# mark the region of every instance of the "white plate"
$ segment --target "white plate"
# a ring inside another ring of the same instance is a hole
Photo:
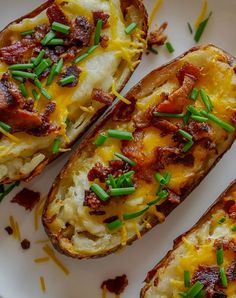
[[[105,279],[126,273],[129,280],[129,285],[122,296],[124,298],[130,298],[139,297],[139,292],[142,286],[142,282],[148,270],[152,268],[171,247],[173,239],[193,225],[208,207],[236,176],[235,166],[236,162],[235,152],[236,146],[233,147],[216,166],[200,185],[168,218],[166,222],[155,228],[131,246],[118,253],[102,259],[87,261],[74,260],[57,254],[70,271],[70,275],[66,276],[51,262],[45,264],[37,265],[33,262],[34,259],[43,256],[42,245],[35,244],[36,240],[46,239],[42,226],[38,232],[34,232],[33,213],[27,213],[20,207],[9,202],[10,196],[0,204],[0,295],[4,298],[37,298],[41,297],[60,298],[97,298],[101,297],[100,283]],[[163,21],[169,21],[167,33],[175,48],[175,52],[172,56],[163,48],[158,56],[150,54],[149,56],[144,55],[144,59],[127,86],[126,91],[152,69],[159,66],[164,62],[168,61],[195,45],[186,25],[189,20],[192,24],[201,8],[201,0],[166,0],[155,21],[159,24]],[[235,13],[236,9],[236,0],[212,0],[208,2],[213,14],[200,43],[213,43],[236,55],[235,31],[236,25]],[[1,14],[0,24],[2,28],[13,19],[22,15],[40,4],[40,0],[0,0]],[[38,190],[46,194],[54,178],[69,156],[65,155],[56,161],[45,170],[44,173],[26,186],[32,189]],[[20,248],[19,244],[5,233],[4,228],[8,223],[8,218],[11,213],[19,223],[22,236],[30,239],[32,246],[30,250],[24,252]],[[44,276],[46,281],[47,293],[43,295],[39,286],[39,276]],[[155,0],[145,0],[148,10],[154,5]]]

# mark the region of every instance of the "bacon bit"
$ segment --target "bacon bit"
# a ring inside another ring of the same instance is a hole
[[[85,192],[85,196],[84,200],[83,205],[95,210],[96,210],[102,207],[103,205],[104,207],[104,202],[99,199],[97,195],[93,192],[89,190],[86,190]]]
[[[191,64],[186,62],[179,71],[177,71],[176,75],[181,85],[181,87],[168,96],[168,98],[158,105],[157,111],[159,112],[176,113],[182,113],[184,106],[188,103],[188,99],[189,95],[194,87],[196,82],[199,80],[200,76],[200,68]]]
[[[30,245],[30,241],[26,239],[24,239],[21,243],[21,245],[22,249],[27,250],[29,249],[31,244]]]
[[[44,292],[45,294],[46,290],[46,287],[44,277],[41,276],[40,279],[40,285],[42,292]]]
[[[11,226],[7,226],[6,228],[5,226],[5,231],[9,234],[7,235],[12,235],[13,234],[13,230]]]
[[[229,280],[230,281],[235,281],[236,279],[236,261],[233,261],[228,267],[226,271],[227,276]]]
[[[173,204],[179,204],[180,202],[180,196],[179,196],[169,189],[168,188],[169,197],[168,195],[167,200]]]
[[[131,103],[130,105],[124,104],[126,103],[121,102],[118,108],[115,112],[112,119],[114,120],[112,121],[126,122],[130,121],[132,119],[132,115],[135,109],[136,105],[136,99],[134,98],[132,98]]]
[[[53,4],[47,9],[47,13],[46,11],[50,24],[52,24],[54,22],[58,22],[63,24],[66,25],[70,25],[70,23],[67,18],[63,11],[61,9],[57,4]]]
[[[167,39],[167,35],[163,33],[166,29],[168,25],[167,21],[166,23],[165,21],[161,26],[154,31],[151,31],[148,36],[148,42],[147,40],[148,46],[149,47],[150,47],[154,45],[160,46],[164,45]]]
[[[236,205],[235,201],[231,200],[229,200],[225,203],[224,207],[225,211],[229,214],[230,218],[231,218],[235,219],[236,217]]]
[[[159,129],[163,132],[164,135],[167,134],[175,133],[179,130],[179,126],[174,124],[171,122],[167,120],[161,119],[163,120],[158,119],[154,119],[153,124],[153,126]]]
[[[219,268],[216,266],[209,266],[199,265],[197,270],[195,271],[191,280],[191,282],[192,286],[195,282],[200,281],[206,288],[205,290],[209,293],[213,291],[216,284],[219,283],[220,279],[219,272]]]
[[[67,77],[71,75],[74,75],[75,77],[74,81],[71,83],[64,86],[60,86],[63,87],[73,87],[77,86],[78,82],[78,79],[81,72],[81,68],[80,70],[76,65],[72,65],[72,66],[67,67],[65,71],[61,74],[60,79],[60,80]],[[59,82],[58,83],[59,85]]]
[[[233,114],[231,118],[231,123],[232,121],[233,125],[236,125],[236,111],[234,108],[233,113]]]
[[[109,279],[103,282],[101,286],[101,289],[105,288],[111,293],[115,293],[113,294],[119,295],[123,293],[125,288],[126,288],[128,284],[128,280],[126,275],[124,274],[121,276],[117,276],[117,277],[113,279]]]
[[[214,247],[219,248],[223,246],[224,251],[225,250],[228,250],[234,252],[236,252],[236,244],[235,240],[231,238],[232,239],[226,239],[222,238],[220,239],[216,239],[214,243]]]
[[[100,44],[102,48],[107,48],[109,44],[109,37],[104,35],[102,36],[101,36],[100,40]]]
[[[133,120],[134,123],[136,128],[145,128],[150,126],[154,118],[153,113],[155,109],[155,107],[154,106],[150,106],[149,108],[144,111],[141,111],[134,115]]]
[[[214,136],[214,132],[212,128],[206,123],[201,123],[193,121],[191,121],[186,129],[193,137],[193,139],[195,142],[199,141],[203,139],[207,139],[212,140]]]
[[[40,44],[40,46],[38,46],[38,47],[34,49],[34,54],[36,55],[41,51],[42,47],[41,48],[41,41],[44,37],[50,30],[50,26],[47,24],[39,24],[41,25],[37,25],[34,30],[35,31],[34,36],[35,41]]]
[[[16,195],[11,201],[12,203],[16,203],[23,207],[27,210],[30,210],[30,212],[39,201],[40,199],[40,194],[39,192],[35,192],[26,188],[24,188],[17,194]]]
[[[45,252],[54,262],[66,275],[69,275],[69,271],[61,262],[56,256],[53,250],[50,246],[46,244],[46,245],[43,246],[43,249]]]
[[[91,99],[97,101],[106,105],[111,105],[113,101],[113,96],[107,92],[106,92],[99,88],[94,88],[92,92]]]
[[[76,46],[85,47],[89,45],[94,27],[93,26],[86,17],[82,17],[78,16],[75,20],[73,24],[72,40]]]
[[[102,216],[106,214],[106,212],[102,210],[92,210],[94,211],[90,211],[89,214],[91,215]]]
[[[93,13],[94,25],[96,26],[97,23],[99,19],[101,19],[103,24],[102,28],[105,29],[109,27],[109,23],[108,20],[110,16],[110,15],[101,10],[97,11],[94,11]]]

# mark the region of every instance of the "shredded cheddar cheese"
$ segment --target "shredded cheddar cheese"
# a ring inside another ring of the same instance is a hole
[[[106,286],[103,286],[102,289],[102,298],[106,298],[107,296],[107,291]]]
[[[120,100],[129,105],[130,104],[132,103],[116,91],[115,81],[113,81],[112,86],[112,91],[113,95],[114,95]]]
[[[20,139],[19,139],[13,135],[4,130],[1,126],[0,128],[0,132],[11,140],[16,143],[19,143],[20,141]]]
[[[149,26],[150,28],[158,11],[162,5],[164,1],[162,0],[157,0],[157,1],[154,6],[150,15],[148,24]]]
[[[16,239],[19,241],[21,241],[21,235],[18,222],[16,220],[15,222],[16,235]]]
[[[207,0],[203,0],[202,7],[199,15],[195,23],[195,28],[197,29],[202,21],[205,19],[208,7],[208,3]]]
[[[56,265],[63,271],[65,275],[69,275],[69,271],[61,262],[56,256],[53,250],[50,246],[46,244],[46,245],[43,246],[43,249],[46,254],[52,259],[50,260],[53,260]]]
[[[127,230],[126,225],[123,225],[121,229],[121,244],[122,246],[126,246],[128,237],[127,232]]]
[[[46,288],[44,276],[43,278],[41,275],[40,280],[40,286],[43,293],[47,292],[46,291]]]
[[[49,261],[51,259],[48,257],[44,257],[40,258],[34,259],[34,262],[39,264],[40,263],[44,263]]]
[[[133,222],[132,225],[133,223],[134,229],[138,239],[141,239],[141,234],[139,230],[137,222]]]
[[[15,221],[13,217],[14,216],[10,216],[9,218],[10,226],[11,227],[13,232],[12,236],[15,238],[16,238],[16,230]]]

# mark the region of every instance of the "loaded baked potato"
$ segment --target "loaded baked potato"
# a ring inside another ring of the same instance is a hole
[[[236,267],[235,257],[236,241],[236,182],[234,182],[220,197],[217,201],[199,221],[197,224],[186,233],[177,238],[174,243],[174,247],[153,270],[150,271],[146,279],[146,285],[141,292],[141,297],[150,298],[159,297],[163,298],[174,297],[213,297],[217,298],[235,297],[236,289],[235,277]]]
[[[147,28],[147,15],[141,0],[114,0],[110,1],[94,0],[89,1],[83,0],[50,0],[34,11],[7,26],[0,34],[0,102],[0,182],[9,183],[15,180],[28,180],[41,172],[48,162],[55,158],[61,152],[66,151],[79,136],[99,117],[106,107],[112,103],[117,91],[121,90],[140,61],[140,57],[145,47],[145,39]]]
[[[236,77],[234,70],[234,58],[212,45],[193,49],[172,62],[153,71],[140,82],[127,94],[126,99],[130,101],[130,105],[120,102],[105,119],[84,141],[59,175],[53,185],[44,209],[43,220],[46,231],[57,249],[70,256],[80,258],[88,258],[104,256],[134,241],[158,223],[164,221],[166,216],[194,189],[218,160],[231,145],[235,139]]]

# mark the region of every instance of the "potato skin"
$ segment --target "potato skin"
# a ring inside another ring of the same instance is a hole
[[[46,232],[48,236],[51,240],[53,245],[60,253],[64,254],[73,258],[82,259],[90,259],[103,257],[115,252],[124,247],[120,245],[111,250],[105,251],[102,254],[89,256],[85,255],[78,254],[74,254],[67,251],[62,247],[60,245],[59,241],[60,235],[54,235],[50,230],[47,225],[48,220],[47,215],[47,209],[50,203],[53,199],[59,187],[59,183],[63,178],[69,168],[73,167],[74,162],[81,153],[86,146],[90,143],[92,139],[107,120],[111,118],[121,107],[122,105],[126,105],[122,102],[119,102],[102,120],[89,134],[83,141],[69,160],[55,180],[49,193],[44,208],[42,218],[42,222],[44,226]],[[161,73],[168,76],[168,73],[171,69],[173,64],[185,56],[189,53],[212,46],[216,47],[211,44],[204,46],[194,47],[189,50],[175,59],[166,64],[165,64],[154,70],[146,76],[139,82],[129,91],[125,97],[129,100],[132,101],[135,96],[141,93],[152,89],[153,83],[158,81]],[[188,195],[198,186],[205,177],[218,162],[223,156],[225,152],[229,150],[232,145],[234,141],[236,136],[236,131],[233,135],[230,145],[224,153],[215,160],[214,165],[207,170],[200,178],[187,189],[186,188],[183,196],[180,197],[182,203]],[[167,203],[160,205],[159,211],[163,213],[167,217],[176,207],[168,201]],[[236,59],[227,53],[222,50],[227,57],[230,66]],[[159,222],[157,218],[153,218],[150,222],[153,229]],[[132,239],[128,239],[127,245],[131,245],[135,241],[138,239],[136,235]],[[150,229],[145,228],[140,232],[141,236],[150,230]]]
[[[137,9],[140,15],[140,18],[142,22],[142,28],[139,28],[144,32],[143,38],[146,39],[148,28],[148,15],[142,0],[120,0],[121,4],[121,8],[125,17],[127,13],[127,9],[130,5],[134,5]],[[23,19],[28,18],[32,18],[36,16],[49,7],[56,1],[54,0],[49,0],[44,3],[29,13],[8,24],[0,33],[0,48],[4,43],[4,33],[7,28],[11,25],[15,23],[20,23]],[[55,154],[41,162],[27,177],[23,176],[18,180],[27,182],[31,181],[34,177],[38,176],[44,169],[46,166],[57,158],[63,154],[61,153]],[[79,133],[77,137],[68,144],[67,143],[66,149],[72,147],[78,140],[78,139],[82,137],[84,132],[92,126],[102,115],[106,111],[107,107],[105,106],[99,110],[95,113],[91,120],[88,124],[84,129],[84,130]],[[117,90],[119,93],[123,89],[130,78],[133,72],[134,71],[129,71],[129,73]],[[16,180],[6,179],[0,182],[4,184],[9,184],[14,182]],[[138,61],[142,56],[142,52],[137,59]],[[138,65],[133,69],[135,70]],[[115,98],[115,96],[112,97]]]
[[[144,298],[147,291],[150,287],[150,281],[151,283],[153,277],[160,268],[164,268],[168,266],[168,265],[171,260],[171,256],[174,251],[182,244],[182,238],[194,232],[202,225],[211,218],[212,214],[216,212],[218,210],[223,208],[224,198],[226,196],[230,195],[230,194],[236,186],[236,180],[234,180],[228,187],[216,200],[205,212],[200,218],[197,223],[186,232],[182,234],[173,241],[173,247],[155,267],[149,271],[144,281],[146,284],[141,290],[140,294],[140,298]]]

